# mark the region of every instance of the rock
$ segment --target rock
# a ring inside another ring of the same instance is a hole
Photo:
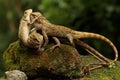
[[[104,68],[97,69],[93,71],[90,71],[89,74],[84,75],[83,79],[82,77],[81,79],[81,73],[83,69],[83,65],[84,66],[90,63],[95,63],[97,64],[101,62],[92,56],[88,55],[80,55],[76,49],[71,46],[63,44],[61,44],[60,48],[56,48],[54,51],[49,50],[49,48],[53,45],[51,44],[50,44],[46,47],[44,52],[42,53],[35,52],[36,50],[20,46],[19,41],[15,41],[17,42],[12,43],[6,50],[3,55],[3,57],[5,64],[6,70],[12,70],[17,69],[22,71],[26,73],[28,77],[29,78],[38,78],[36,77],[40,78],[35,80],[47,80],[52,79],[61,80],[70,79],[75,78],[75,80],[114,80],[119,80],[120,78],[120,61],[118,61],[116,67],[114,68],[102,67]],[[88,66],[91,67],[95,67],[93,66]],[[30,79],[32,80],[34,79]]]
[[[25,73],[21,71],[17,70],[13,70],[11,71],[7,71],[5,72],[7,79],[8,80],[27,80],[27,77]]]
[[[80,75],[81,68],[80,64],[81,60],[80,55],[75,48],[71,47],[73,46],[65,45],[61,44],[60,48],[56,48],[54,51],[49,50],[50,46],[52,46],[53,45],[48,45],[44,52],[40,53],[35,52],[36,50],[24,47],[22,47],[19,45],[19,41],[15,41],[17,42],[12,43],[4,53],[3,56],[5,64],[7,70],[12,70],[17,69],[22,71],[26,73],[28,75],[26,76],[32,77],[45,76],[49,77],[54,76],[52,75],[59,77],[57,76],[66,77],[71,77]]]

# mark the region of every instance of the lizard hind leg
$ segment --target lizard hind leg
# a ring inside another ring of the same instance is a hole
[[[60,43],[61,44],[58,38],[56,37],[52,37],[56,43],[56,44],[51,47],[50,49],[52,52],[55,48],[60,47]]]
[[[66,35],[70,43],[73,47],[75,47],[74,40],[73,42],[73,37],[69,34]]]

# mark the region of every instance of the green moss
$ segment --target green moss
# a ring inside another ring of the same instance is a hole
[[[76,49],[68,45],[65,45],[61,44],[60,48],[57,48],[53,51],[52,52],[49,48],[53,45],[52,44],[48,45],[44,52],[43,53],[39,53],[35,52],[35,50],[29,48],[23,47],[20,46],[19,41],[15,41],[17,42],[12,43],[4,53],[3,58],[4,58],[5,66],[7,70],[18,69],[24,71],[29,76],[36,76],[41,75],[41,76],[45,75],[47,76],[51,74],[60,75],[69,77],[80,76],[81,70],[82,72],[82,67],[90,63],[100,63],[99,61],[92,56],[89,55],[85,56],[80,56]],[[89,74],[84,76],[85,77],[81,79],[84,80],[113,80],[111,79],[119,80],[120,78],[120,62],[117,62],[117,66],[114,68],[110,68],[106,67],[94,70],[95,71],[90,71],[90,73]],[[95,66],[91,66],[89,67],[93,67]]]
[[[97,69],[93,71],[91,71],[89,77],[90,75],[90,80],[114,80],[112,79],[117,80],[119,80],[120,78],[120,62],[117,62],[117,64],[115,68],[104,67],[99,69]],[[83,65],[93,62],[94,63],[98,63],[98,61],[94,58],[91,56],[83,56],[82,59],[83,62],[82,63]],[[85,76],[85,78],[86,78],[86,77]]]
[[[8,80],[3,77],[0,77],[0,80]]]
[[[18,41],[15,42],[11,44],[10,45],[6,51],[4,53],[3,57],[5,64],[6,67],[7,65],[6,70],[19,69],[19,67],[20,67],[18,62],[17,62],[19,58],[17,57],[18,55],[17,56],[18,49],[17,51],[18,47]]]
[[[32,74],[28,71],[32,71],[34,74],[38,71],[46,70],[46,71],[51,73],[53,74],[57,74],[57,75],[61,74],[65,76],[70,76],[75,75],[73,74],[77,72],[75,71],[71,71],[72,67],[75,67],[75,69],[81,69],[75,66],[71,66],[74,65],[78,65],[78,62],[80,62],[80,59],[77,58],[81,58],[80,57],[78,53],[74,48],[67,45],[61,45],[61,47],[59,48],[57,48],[53,51],[52,52],[49,48],[53,45],[48,45],[44,52],[42,53],[36,53],[35,51],[25,47],[21,47],[19,44],[19,41],[15,41],[17,42],[12,43],[4,53],[4,60],[6,65],[6,69],[9,70],[15,69],[19,69],[26,72],[30,75]],[[70,51],[71,49],[71,53]]]

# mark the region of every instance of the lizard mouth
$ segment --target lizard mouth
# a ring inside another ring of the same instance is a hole
[[[24,11],[24,16],[23,17],[25,18],[22,18],[26,21],[27,21],[28,24],[31,23],[30,18],[31,13],[33,12],[32,9],[28,9]]]

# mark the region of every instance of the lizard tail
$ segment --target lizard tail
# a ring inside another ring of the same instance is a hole
[[[111,42],[113,41],[111,41],[107,38],[106,37],[99,34],[87,32],[76,32],[78,31],[74,32],[77,34],[73,35],[74,39],[78,39],[87,38],[94,38],[102,40],[109,44],[113,49],[115,53],[115,57],[114,62],[116,62],[118,58],[118,51],[114,44]]]

